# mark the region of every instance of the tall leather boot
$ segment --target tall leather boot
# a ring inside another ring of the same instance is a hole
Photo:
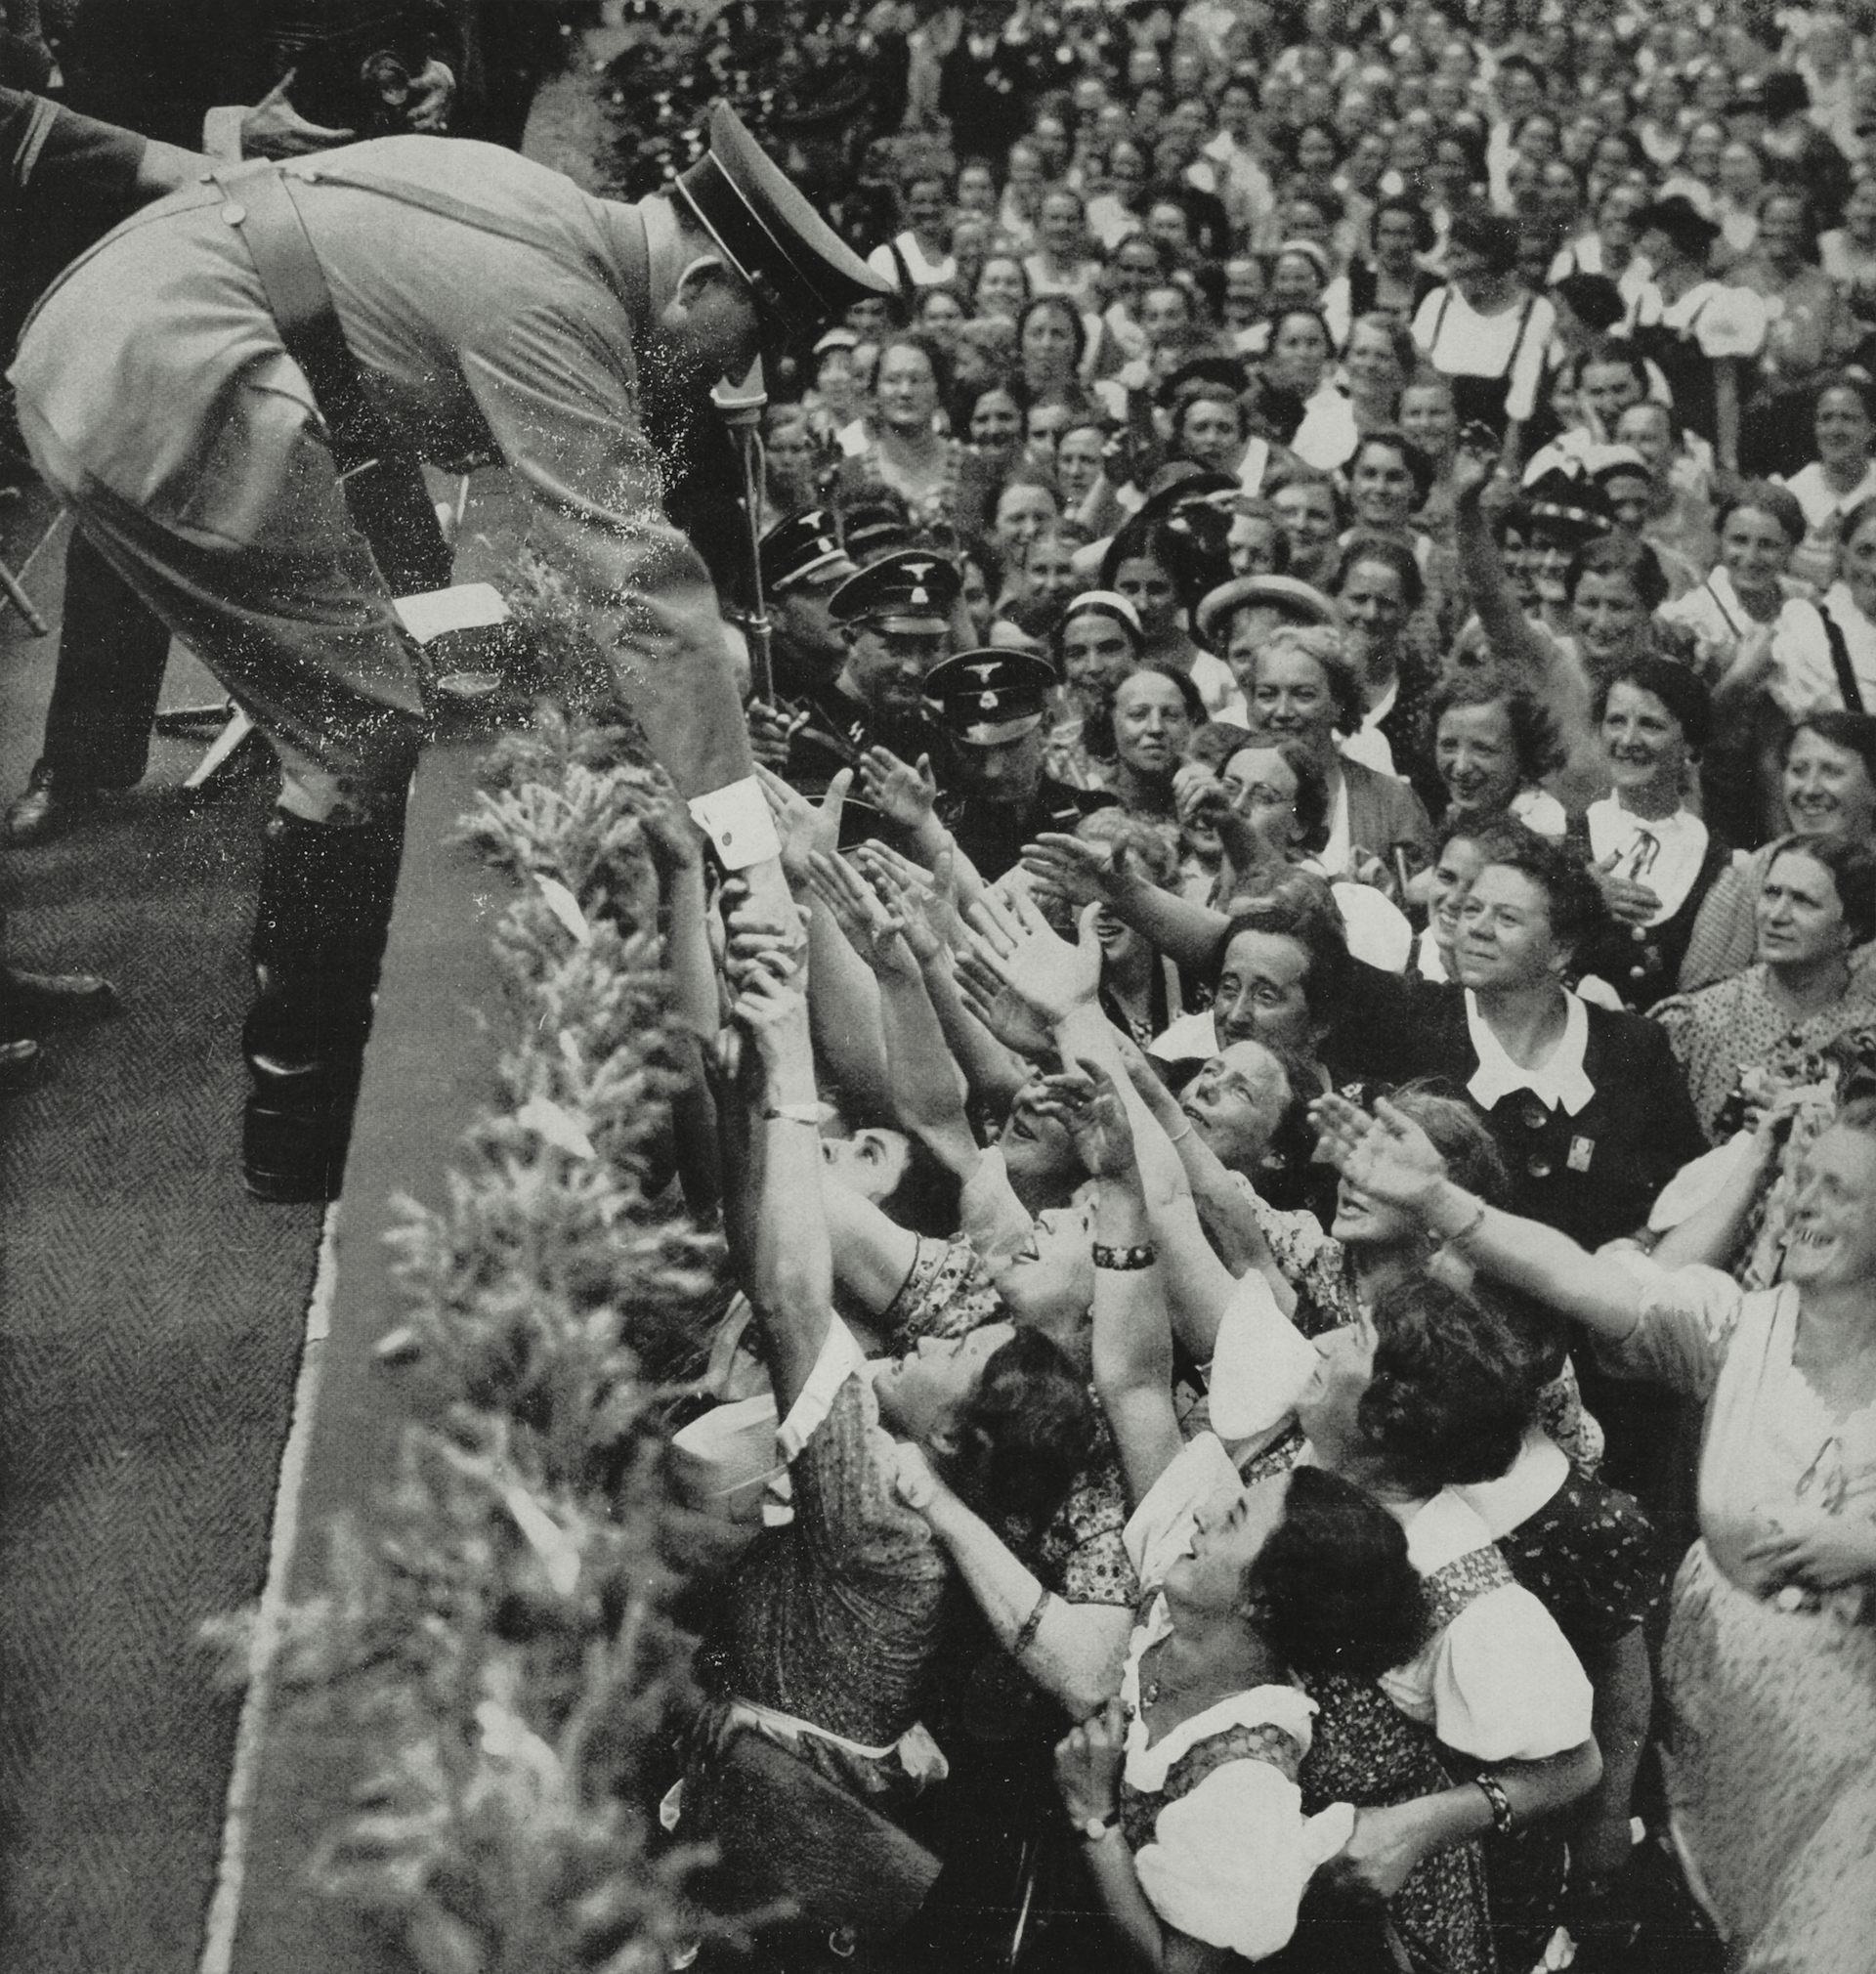
[[[253,1084],[244,1114],[243,1168],[249,1192],[269,1202],[327,1200],[338,1196],[402,852],[403,821],[356,827],[319,825],[279,812],[267,825],[252,956],[258,995],[243,1027],[243,1046]]]

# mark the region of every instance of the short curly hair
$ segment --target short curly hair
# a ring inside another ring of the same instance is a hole
[[[1590,942],[1610,924],[1602,894],[1585,863],[1560,843],[1541,837],[1519,822],[1507,821],[1495,829],[1486,846],[1486,868],[1501,867],[1517,871],[1546,893],[1552,937],[1572,956],[1584,951]]]
[[[1371,1381],[1357,1407],[1357,1423],[1368,1449],[1392,1481],[1422,1496],[1451,1484],[1475,1483],[1498,1478],[1512,1466],[1533,1415],[1535,1396],[1529,1373],[1529,1354],[1499,1308],[1434,1277],[1422,1274],[1397,1283],[1378,1297],[1373,1311],[1377,1340]]]
[[[1093,1456],[1097,1433],[1095,1409],[1085,1380],[1059,1346],[1039,1330],[1021,1328],[985,1362],[977,1390],[955,1416],[956,1449],[943,1465],[947,1481],[960,1497],[979,1509],[1015,1517],[1035,1526],[1044,1523],[1065,1498],[1076,1477]]]
[[[1356,1484],[1323,1469],[1300,1466],[1287,1479],[1284,1516],[1243,1574],[1244,1595],[1287,1667],[1306,1677],[1338,1671],[1367,1680],[1413,1658],[1423,1640],[1426,1605],[1421,1580],[1408,1559],[1405,1533],[1398,1523]]]
[[[1625,683],[1659,700],[1680,726],[1687,751],[1697,757],[1704,751],[1712,730],[1712,699],[1704,682],[1685,665],[1646,652],[1631,659],[1599,681],[1592,707],[1592,720],[1599,727],[1606,714],[1609,701],[1615,686]]]
[[[1316,663],[1322,670],[1334,705],[1336,729],[1345,735],[1359,732],[1366,713],[1362,678],[1342,631],[1331,624],[1281,625],[1258,644],[1249,663],[1246,690],[1254,694],[1258,669],[1265,659],[1276,654],[1302,656]]]
[[[1117,752],[1114,723],[1116,701],[1120,690],[1130,681],[1143,674],[1154,674],[1170,680],[1177,690],[1194,732],[1205,726],[1208,717],[1202,696],[1188,674],[1163,665],[1141,665],[1104,688],[1101,701],[1084,726],[1083,743],[1091,757],[1112,762]]]
[[[1806,856],[1829,872],[1840,902],[1844,920],[1859,946],[1876,936],[1876,851],[1857,838],[1839,837],[1810,837],[1791,835],[1778,839],[1770,846],[1766,867],[1767,877],[1779,856],[1790,854]]]
[[[1565,755],[1557,723],[1527,687],[1489,669],[1450,670],[1429,697],[1425,717],[1425,745],[1429,753],[1435,748],[1439,724],[1448,711],[1501,703],[1505,708],[1522,788],[1533,786],[1562,766]]]

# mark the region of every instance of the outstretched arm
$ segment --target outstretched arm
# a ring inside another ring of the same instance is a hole
[[[1215,966],[1228,923],[1226,915],[1188,901],[1138,873],[1113,845],[1087,841],[1071,835],[1046,832],[1022,850],[1022,867],[1038,883],[1054,889],[1078,907],[1100,902],[1180,966],[1198,974]]]
[[[798,944],[778,927],[758,923],[748,908],[732,918],[731,961],[736,1019],[755,1059],[744,1082],[744,1123],[749,1150],[745,1285],[763,1328],[780,1415],[786,1418],[818,1360],[831,1324],[832,1256],[823,1205],[813,1059]]]
[[[1614,1344],[1630,1338],[1642,1319],[1642,1294],[1636,1279],[1618,1263],[1590,1253],[1566,1235],[1540,1223],[1489,1207],[1444,1178],[1444,1161],[1419,1127],[1385,1099],[1371,1118],[1343,1096],[1330,1094],[1310,1107],[1322,1134],[1320,1143],[1338,1169],[1376,1197],[1416,1214],[1432,1234],[1459,1247],[1479,1271],[1538,1299]]]
[[[901,1495],[925,1518],[952,1558],[1001,1646],[1021,1663],[1030,1676],[1077,1718],[1099,1707],[1118,1691],[1132,1617],[1124,1606],[1073,1605],[1049,1592],[990,1525],[938,1479],[918,1448],[901,1446],[898,1485]]]

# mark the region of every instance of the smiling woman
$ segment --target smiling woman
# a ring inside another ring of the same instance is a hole
[[[1876,1737],[1876,1633],[1865,1619],[1876,1589],[1876,1360],[1869,1314],[1876,1288],[1876,1103],[1854,1097],[1810,1150],[1799,1175],[1796,1219],[1782,1286],[1750,1294],[1713,1268],[1663,1269],[1639,1259],[1593,1256],[1547,1227],[1490,1208],[1442,1177],[1437,1153],[1398,1112],[1371,1122],[1331,1100],[1323,1116],[1339,1166],[1366,1189],[1413,1212],[1432,1235],[1457,1241],[1480,1273],[1537,1298],[1597,1335],[1599,1350],[1630,1376],[1660,1381],[1706,1401],[1707,1427],[1699,1464],[1699,1537],[1680,1571],[1661,1667],[1672,1722],[1661,1742],[1674,1827],[1696,1889],[1719,1918],[1733,1964],[1844,1970],[1863,1963],[1876,1919],[1876,1879],[1863,1867],[1876,1843],[1876,1780],[1866,1752]],[[1776,1144],[1768,1133],[1756,1151],[1762,1166]]]

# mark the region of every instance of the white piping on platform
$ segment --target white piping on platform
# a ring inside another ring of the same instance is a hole
[[[230,1974],[243,1893],[262,1744],[274,1695],[276,1662],[288,1592],[288,1576],[297,1539],[301,1496],[336,1281],[336,1238],[340,1204],[333,1202],[324,1218],[315,1280],[308,1308],[290,1423],[275,1497],[266,1576],[248,1654],[246,1689],[235,1739],[214,1892],[209,1907],[197,1974]]]

